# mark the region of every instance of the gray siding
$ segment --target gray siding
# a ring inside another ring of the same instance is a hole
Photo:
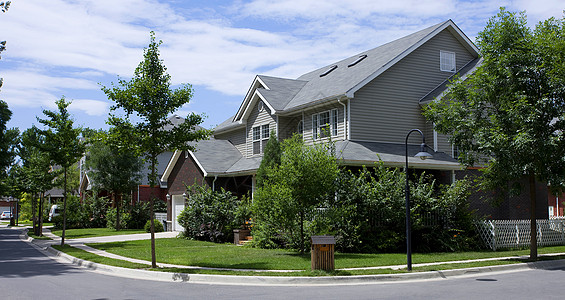
[[[430,125],[426,121],[422,115],[419,100],[449,77],[453,73],[440,71],[440,50],[456,52],[457,69],[459,69],[474,58],[448,30],[444,30],[433,38],[400,61],[355,93],[355,97],[351,101],[351,140],[403,143],[409,130],[416,128],[422,129],[425,133],[427,141],[433,142],[432,131],[427,129]],[[410,143],[419,143],[416,138],[410,138]]]
[[[246,145],[245,156],[249,157],[253,156],[253,132],[252,128],[258,126],[269,124],[270,131],[277,131],[276,117],[271,115],[269,108],[265,105],[261,112],[258,111],[258,101],[253,107],[249,116],[247,120],[246,133]]]
[[[246,128],[242,128],[229,132],[215,135],[214,137],[217,139],[222,140],[229,140],[237,149],[239,151],[244,155],[245,155],[246,147]]]
[[[302,120],[302,116],[300,113],[299,115],[289,116],[283,116],[279,117],[278,121],[279,127],[279,141],[281,141],[285,139],[291,138],[294,133],[298,133],[298,123]]]

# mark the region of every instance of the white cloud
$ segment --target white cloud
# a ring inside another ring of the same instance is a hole
[[[82,111],[91,116],[106,116],[108,113],[110,104],[107,102],[98,100],[80,99],[73,99],[71,105],[69,106],[69,110]]]

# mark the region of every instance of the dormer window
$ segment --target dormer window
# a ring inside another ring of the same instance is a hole
[[[455,72],[456,70],[456,56],[455,52],[445,51],[441,50],[440,53],[440,69],[441,71],[450,72]]]

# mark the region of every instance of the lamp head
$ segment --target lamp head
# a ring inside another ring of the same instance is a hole
[[[420,152],[418,152],[415,156],[415,157],[419,157],[420,159],[424,160],[428,158],[432,158],[433,156],[433,155],[427,152],[426,149],[427,147],[425,143],[422,143],[420,147],[421,147]]]

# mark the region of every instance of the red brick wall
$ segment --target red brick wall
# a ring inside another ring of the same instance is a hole
[[[530,219],[529,183],[527,177],[519,181],[522,187],[522,191],[520,195],[511,197],[504,195],[498,198],[496,193],[492,191],[477,191],[470,195],[470,208],[477,211],[477,215],[486,217],[490,219],[500,219],[504,220],[519,219]],[[536,181],[536,215],[538,219],[548,219],[548,192],[547,185]],[[463,179],[466,175],[470,179],[474,179],[482,174],[477,170],[467,170],[465,171],[456,171],[456,179]]]
[[[199,184],[208,184],[204,177],[203,173],[190,155],[186,159],[186,152],[182,152],[180,156],[170,175],[169,176],[167,184],[168,188],[168,193],[172,195],[175,194],[175,195],[182,194],[186,192],[186,185],[193,185],[195,182]]]

